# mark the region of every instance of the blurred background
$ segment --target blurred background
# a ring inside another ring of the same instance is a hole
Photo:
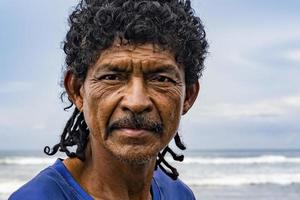
[[[263,0],[244,1],[238,0],[193,0],[192,5],[205,26],[210,46],[205,70],[201,79],[201,91],[196,103],[190,112],[184,116],[180,128],[180,134],[188,148],[184,164],[177,164],[183,180],[192,187],[198,199],[289,199],[298,199],[300,194],[300,125],[300,11],[300,1],[295,0],[279,1]],[[0,137],[0,199],[7,199],[8,195],[46,166],[52,163],[56,158],[49,158],[42,154],[43,146],[57,143],[61,132],[70,113],[62,110],[66,105],[59,100],[62,89],[59,85],[64,64],[64,56],[61,44],[68,29],[67,17],[79,0],[46,0],[40,1],[0,0]]]

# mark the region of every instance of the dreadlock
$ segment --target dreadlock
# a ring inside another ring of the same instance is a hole
[[[84,151],[86,147],[88,140],[89,131],[85,122],[84,117],[82,112],[81,112],[76,108],[75,108],[73,113],[69,120],[68,120],[61,136],[60,142],[52,147],[52,152],[49,146],[44,147],[44,152],[48,155],[54,155],[58,150],[62,152],[65,152],[67,156],[73,158],[73,157],[77,157],[82,160],[84,161],[85,160]],[[77,147],[76,152],[72,152],[67,148],[73,146],[76,145]]]
[[[195,83],[201,77],[208,46],[205,31],[201,21],[199,17],[195,16],[190,0],[80,0],[79,4],[75,8],[69,18],[69,24],[70,28],[67,34],[64,42],[63,49],[66,55],[66,67],[63,72],[69,71],[79,80],[83,83],[89,67],[93,65],[96,61],[101,52],[110,47],[117,38],[123,39],[135,45],[150,43],[157,45],[163,49],[169,50],[173,52],[177,63],[184,67],[186,85],[189,86]],[[84,161],[84,152],[87,145],[89,132],[88,128],[84,120],[84,115],[76,108],[68,121],[64,129],[58,144],[54,145],[52,149],[48,146],[44,147],[44,152],[48,155],[53,155],[59,151],[64,152],[70,157],[77,157]],[[158,166],[168,175],[175,180],[179,176],[176,169],[167,162],[164,157],[168,153],[172,156],[174,160],[183,161],[183,155],[178,155],[168,146],[158,154],[156,165],[156,169]],[[181,141],[177,132],[174,138],[176,146],[183,151],[185,147]],[[76,147],[76,151],[72,151],[71,148]],[[72,103],[67,109],[72,108]]]
[[[182,162],[184,159],[184,155],[179,155],[174,152],[168,145],[167,147],[162,150],[163,151],[158,153],[158,157],[156,163],[155,170],[159,166],[164,173],[165,173],[174,180],[175,180],[178,178],[179,174],[176,168],[172,167],[165,159],[165,157],[166,153],[170,153],[170,154],[175,161],[177,161]],[[180,138],[177,132],[174,138],[175,142],[176,145],[179,149],[184,150],[186,149],[185,145],[182,143]],[[171,170],[171,172],[164,168],[164,167],[162,164],[162,163]]]

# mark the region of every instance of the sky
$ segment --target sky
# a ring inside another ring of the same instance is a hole
[[[254,0],[250,1],[234,0],[193,0],[192,5],[196,14],[200,17],[205,27],[210,47],[203,74],[200,81],[201,87],[199,97],[190,112],[183,117],[179,130],[181,136],[188,149],[268,149],[273,148],[282,149],[290,148],[294,149],[300,147],[300,14],[300,1],[296,0],[277,1],[269,0]],[[68,29],[67,18],[78,1],[45,0],[41,1],[29,0],[0,0],[0,137],[0,150],[41,150],[46,145],[53,145],[59,141],[59,137],[66,122],[71,113],[62,110],[67,105],[60,101],[59,97],[62,89],[59,85],[64,64],[64,56],[61,44]]]

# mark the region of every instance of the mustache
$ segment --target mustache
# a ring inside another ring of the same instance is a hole
[[[122,128],[137,129],[143,129],[148,131],[153,132],[157,134],[162,134],[163,132],[163,126],[162,122],[158,121],[151,120],[150,118],[143,115],[141,115],[133,114],[133,115],[122,118],[109,124],[107,132],[110,134],[111,134],[113,130],[122,129]]]

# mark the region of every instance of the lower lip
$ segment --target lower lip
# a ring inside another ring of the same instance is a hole
[[[116,131],[120,132],[123,136],[124,135],[128,137],[143,137],[149,135],[150,132],[146,130],[142,129],[130,129],[124,128],[126,129],[120,129]]]

